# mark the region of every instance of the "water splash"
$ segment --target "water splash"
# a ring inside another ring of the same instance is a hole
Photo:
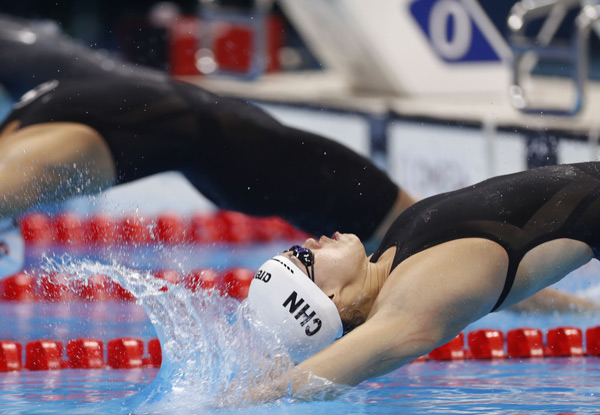
[[[120,402],[109,402],[93,406],[94,411],[117,413],[194,413],[219,408],[244,408],[260,395],[264,397],[271,395],[274,379],[279,379],[285,374],[294,370],[294,364],[282,347],[276,333],[266,333],[244,302],[218,295],[215,291],[192,292],[183,287],[167,283],[148,272],[135,270],[116,264],[109,265],[87,260],[74,260],[66,255],[60,258],[50,259],[41,268],[48,273],[60,273],[69,275],[70,279],[85,282],[91,277],[98,274],[105,275],[131,292],[146,311],[157,332],[162,348],[162,365],[158,375],[146,389]],[[322,379],[314,377],[308,386],[316,400],[343,393],[344,389]],[[295,402],[289,395],[279,399],[276,403]],[[82,413],[86,413],[89,408],[82,408]]]

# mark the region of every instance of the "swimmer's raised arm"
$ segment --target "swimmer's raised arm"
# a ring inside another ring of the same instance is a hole
[[[500,281],[507,268],[498,265],[497,257],[491,253],[502,255],[501,249],[484,240],[463,240],[452,251],[440,246],[432,248],[427,255],[417,254],[396,267],[383,284],[375,301],[366,322],[321,352],[301,363],[298,367],[338,383],[354,385],[364,380],[387,373],[427,353],[452,339],[467,325],[488,313],[493,305],[492,299],[502,287],[496,281]],[[476,258],[480,258],[478,271],[474,273],[471,264]],[[481,278],[482,273],[490,278]],[[488,260],[480,261],[487,256]]]
[[[424,327],[414,322],[413,315],[404,318],[382,319],[375,319],[363,324],[327,348],[299,364],[298,369],[331,381],[337,384],[350,385],[355,385],[367,379],[387,373],[429,352],[440,340],[440,331],[435,327]],[[302,390],[303,384],[293,386],[295,390]]]
[[[318,241],[309,240],[304,244],[320,254],[314,260],[315,280],[341,309],[342,316],[347,317],[346,311],[362,301],[349,299],[347,295],[356,289],[361,289],[364,307],[368,310],[366,321],[337,341],[300,363],[297,367],[304,375],[297,371],[290,372],[290,377],[281,380],[281,387],[291,381],[293,391],[302,395],[311,381],[309,374],[326,379],[336,384],[355,385],[367,379],[387,373],[427,353],[456,336],[466,325],[488,313],[502,287],[502,277],[506,270],[505,265],[498,266],[498,260],[502,258],[502,249],[485,240],[466,240],[459,243],[451,251],[438,247],[432,248],[427,255],[418,254],[399,265],[388,275],[384,275],[393,256],[391,251],[384,255],[380,263],[364,263],[366,256],[359,260],[360,250],[355,237],[348,235],[336,235],[336,239],[322,238]],[[271,279],[286,278],[292,291],[297,278],[302,284],[311,282],[304,275],[290,275],[287,269],[271,269]],[[305,313],[313,311],[326,325],[331,318],[312,306],[316,298],[303,294],[304,304],[310,304]],[[350,279],[335,276],[336,271],[353,273],[354,277]],[[339,290],[336,282],[339,278],[349,282]],[[334,266],[328,266],[326,258],[338,258]],[[255,280],[252,285],[266,287],[270,284]],[[340,250],[348,254],[344,262],[339,261]],[[270,308],[273,315],[280,313],[277,304]],[[471,265],[476,259],[479,263],[475,273]],[[303,339],[301,331],[292,336],[298,340]],[[367,299],[377,292],[373,302]],[[267,299],[266,292],[262,292],[262,297]],[[285,315],[288,310],[284,308],[281,312]],[[480,278],[482,273],[489,277]]]
[[[360,326],[325,349],[304,361],[278,378],[269,378],[261,379],[258,387],[244,388],[241,399],[252,402],[266,402],[286,397],[304,400],[322,399],[324,395],[334,397],[344,390],[341,385],[353,386],[367,379],[387,373],[429,352],[434,344],[439,342],[439,332],[432,328],[418,327],[407,315],[407,320],[397,319],[393,321],[371,321]],[[236,404],[239,398],[233,390],[231,396],[225,396],[224,400],[234,399],[230,404]],[[400,337],[398,333],[407,333]]]

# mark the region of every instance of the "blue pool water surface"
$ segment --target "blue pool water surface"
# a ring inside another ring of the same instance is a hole
[[[159,377],[159,369],[118,370],[114,369],[90,370],[28,371],[0,373],[0,413],[176,413],[219,413],[270,413],[303,414],[344,413],[369,414],[556,414],[560,413],[595,414],[600,412],[600,359],[593,357],[575,358],[511,359],[483,361],[473,360],[447,362],[435,361],[412,363],[387,375],[366,381],[335,399],[300,402],[284,399],[275,403],[255,405],[244,404],[233,409],[215,404],[219,385],[226,384],[228,379],[211,382],[200,391],[191,389],[189,394],[169,388],[182,380],[171,372]],[[69,303],[0,303],[0,312],[3,317],[0,327],[0,339],[26,341],[43,338],[63,340],[86,337],[107,340],[120,337],[139,337],[146,341],[161,334],[172,341],[193,326],[178,323],[153,325],[146,309],[163,317],[152,303],[153,297],[147,298],[143,307],[133,303],[106,302],[102,303],[73,302]],[[155,248],[111,255],[113,260],[137,270],[145,263],[148,269],[174,268],[189,269],[200,266],[222,269],[232,266],[258,267],[271,253],[283,250],[284,243],[262,245],[179,248]],[[193,341],[213,342],[223,363],[212,360],[201,363],[215,371],[230,371],[230,378],[259,351],[260,345],[248,340],[247,355],[243,345],[232,345],[233,354],[228,349],[235,338],[247,334],[244,330],[225,334],[231,338],[221,338],[212,325],[219,315],[226,315],[228,323],[238,304],[236,300],[201,309],[210,318],[193,323],[198,331],[201,324],[210,335]],[[480,328],[493,328],[505,331],[519,327],[550,328],[569,325],[586,329],[600,324],[600,314],[541,314],[493,313],[470,327],[465,332]],[[598,271],[597,265],[590,265],[559,284],[560,288],[595,299],[600,282],[593,280]],[[220,377],[214,372],[195,373],[200,362],[188,357],[185,365],[164,363],[162,366],[190,372],[193,382],[203,382],[212,377]],[[102,271],[117,279],[132,274],[114,265],[103,265]],[[174,296],[164,302],[175,310],[182,306]],[[68,267],[95,268],[72,259]],[[65,262],[60,256],[49,263]],[[212,404],[204,406],[209,396]],[[214,347],[209,344],[204,353]],[[178,318],[187,319],[183,312]],[[111,259],[95,257],[106,262]]]

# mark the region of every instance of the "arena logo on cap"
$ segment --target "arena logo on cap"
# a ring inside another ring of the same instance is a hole
[[[256,273],[254,277],[256,279],[264,282],[267,283],[269,282],[272,276],[272,274],[268,272],[261,269],[259,269]]]
[[[312,310],[310,314],[307,313],[311,310],[311,306],[302,298],[298,298],[298,293],[294,290],[283,303],[283,307],[285,308],[289,306],[289,313],[293,315],[300,306],[305,303],[303,307],[293,316],[299,323],[301,327],[305,326],[305,334],[310,337],[316,334],[322,328],[322,321],[316,315],[316,311]]]

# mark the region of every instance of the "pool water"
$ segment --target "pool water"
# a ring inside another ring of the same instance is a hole
[[[495,361],[429,362],[412,364],[385,376],[361,384],[356,389],[333,401],[321,401],[306,403],[282,403],[247,407],[246,411],[235,408],[234,413],[272,413],[274,406],[279,413],[304,414],[344,413],[371,414],[554,414],[562,413],[598,414],[600,374],[600,361],[595,358],[546,358],[524,362],[507,360]],[[13,372],[2,375],[1,409],[3,413],[70,413],[75,411],[83,413],[149,413],[145,411],[138,412],[132,407],[126,407],[117,412],[107,412],[117,409],[125,398],[145,388],[156,376],[158,369],[112,370],[68,370],[37,372]],[[187,399],[188,409],[178,413],[198,413],[199,398]],[[103,406],[96,403],[112,399],[117,404]],[[157,413],[170,413],[167,408],[160,408]],[[213,413],[225,413],[230,412],[222,409]],[[202,413],[211,413],[203,407]]]
[[[8,338],[22,342],[43,338],[66,340],[85,337],[107,340],[122,337],[139,337],[146,340],[159,336],[163,345],[163,366],[161,370],[153,368],[38,371],[0,372],[0,413],[253,413],[319,414],[332,413],[387,414],[554,414],[562,413],[600,414],[600,358],[590,357],[415,362],[386,375],[364,382],[357,387],[338,391],[343,393],[335,399],[300,402],[288,399],[266,404],[241,403],[223,407],[220,400],[224,387],[234,381],[247,384],[263,370],[275,367],[274,361],[261,361],[262,350],[277,346],[254,337],[245,322],[238,301],[215,296],[192,298],[189,293],[171,286],[167,293],[159,291],[164,283],[156,284],[140,270],[142,263],[149,269],[209,267],[220,269],[239,265],[255,269],[274,252],[282,251],[286,243],[174,248],[146,248],[93,259],[102,262],[56,259],[45,260],[35,264],[31,257],[28,265],[73,273],[76,279],[100,272],[117,280],[141,298],[142,304],[111,302],[46,302],[18,303],[0,302],[0,339]],[[600,325],[600,314],[519,314],[500,312],[491,315],[467,328],[466,332],[482,328],[493,328],[504,331],[519,327],[533,327],[545,330],[560,326],[572,326],[584,329]],[[559,284],[560,288],[598,300],[597,265],[590,265]],[[119,265],[108,263],[116,258]]]

